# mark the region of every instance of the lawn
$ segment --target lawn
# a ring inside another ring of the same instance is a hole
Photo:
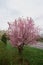
[[[19,65],[18,62],[19,56],[20,58],[17,48],[12,47],[9,43],[9,41],[6,46],[3,42],[0,41],[0,65]],[[24,50],[23,51],[22,56],[25,62],[25,60],[28,60],[29,64],[30,65],[43,65],[43,50],[31,47],[27,46],[24,46]],[[22,63],[22,65],[23,65],[23,64]]]

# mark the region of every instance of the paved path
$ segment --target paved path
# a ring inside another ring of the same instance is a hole
[[[43,42],[38,42],[37,44],[30,45],[31,47],[40,48],[38,49],[43,49]]]

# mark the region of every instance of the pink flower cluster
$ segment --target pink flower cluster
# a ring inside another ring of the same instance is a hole
[[[36,39],[38,38],[38,30],[36,26],[35,28],[34,21],[33,22],[32,18],[27,18],[29,17],[25,18],[21,18],[15,19],[13,23],[8,23],[9,25],[8,31],[8,35],[10,39],[11,44],[14,46],[18,47],[18,46],[23,44],[24,42],[24,45],[36,43]]]

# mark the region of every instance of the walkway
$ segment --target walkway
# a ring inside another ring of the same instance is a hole
[[[38,42],[37,44],[30,45],[31,47],[40,48],[38,49],[43,49],[43,42]]]

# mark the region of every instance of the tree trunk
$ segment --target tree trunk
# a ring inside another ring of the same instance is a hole
[[[22,57],[23,48],[24,44],[18,46],[19,58],[20,56],[19,60],[19,64],[22,65],[23,63],[23,55]]]
[[[24,47],[19,46],[18,49],[19,54],[22,54],[23,48]]]

